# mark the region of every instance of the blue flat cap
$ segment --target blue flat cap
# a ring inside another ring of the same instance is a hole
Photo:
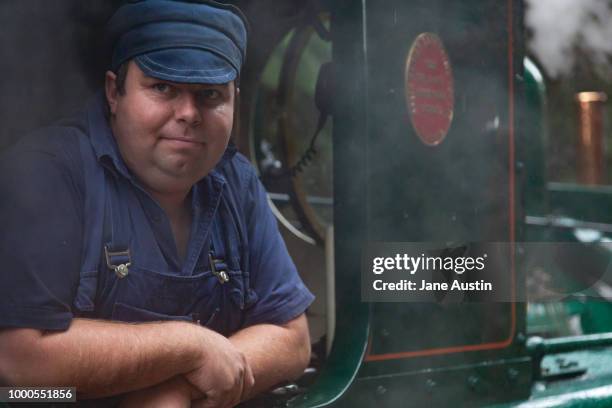
[[[159,79],[182,83],[204,83],[219,84],[229,82],[237,78],[246,57],[247,32],[244,17],[236,7],[210,2],[203,2],[171,0],[141,0],[126,3],[117,10],[108,23],[106,32],[108,41],[113,51],[111,65],[111,70],[116,71],[121,64],[133,59],[145,74]]]

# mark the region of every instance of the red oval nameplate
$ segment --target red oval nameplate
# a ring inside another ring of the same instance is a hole
[[[406,59],[405,72],[405,94],[410,120],[419,138],[427,145],[434,146],[440,144],[449,131],[453,117],[454,105],[454,88],[452,72],[448,56],[440,39],[435,33],[422,33],[415,40]]]

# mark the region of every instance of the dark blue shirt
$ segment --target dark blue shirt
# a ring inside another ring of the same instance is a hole
[[[0,327],[26,327],[44,330],[65,330],[75,316],[131,321],[178,319],[193,319],[227,335],[243,327],[261,323],[282,324],[303,313],[313,300],[312,294],[305,288],[287,251],[269,207],[266,194],[250,163],[231,146],[213,171],[194,186],[191,193],[193,221],[186,259],[179,258],[169,221],[163,210],[143,189],[122,160],[105,115],[105,102],[100,94],[84,113],[73,119],[39,131],[24,138],[0,157]],[[109,266],[104,254],[104,245],[108,245],[110,232],[126,228],[125,240],[131,254],[129,273],[125,278],[118,277]],[[103,173],[107,204],[98,214],[85,204],[92,193],[99,194],[99,187],[84,169],[91,163]],[[86,260],[93,257],[98,268],[86,271]],[[90,142],[92,155],[83,155],[83,140]],[[225,284],[219,278],[217,269],[226,271],[230,280]],[[126,211],[122,217],[112,211],[113,205]]]

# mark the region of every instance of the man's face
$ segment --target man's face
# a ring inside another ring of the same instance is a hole
[[[128,167],[143,184],[145,188],[159,194],[181,194],[186,192],[218,163],[227,146],[232,129],[234,109],[234,82],[220,85],[198,84],[182,84],[165,81],[146,76],[134,62],[130,62],[125,83],[125,92],[122,96],[116,90],[114,73],[107,73],[106,91],[111,113],[111,126],[122,156]]]

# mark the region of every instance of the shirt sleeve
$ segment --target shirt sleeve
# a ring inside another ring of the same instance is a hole
[[[315,298],[303,283],[293,262],[278,229],[277,221],[270,208],[264,187],[253,172],[247,188],[247,209],[246,209],[249,240],[251,278],[251,286],[257,295],[258,299],[247,315],[245,322],[247,326],[264,323],[283,324],[302,314],[310,305]]]
[[[82,208],[79,204],[79,187],[75,183],[65,159],[48,148],[13,148],[0,156],[0,327],[24,327],[45,330],[67,330],[72,318],[71,305],[78,285],[81,253],[82,227]]]

